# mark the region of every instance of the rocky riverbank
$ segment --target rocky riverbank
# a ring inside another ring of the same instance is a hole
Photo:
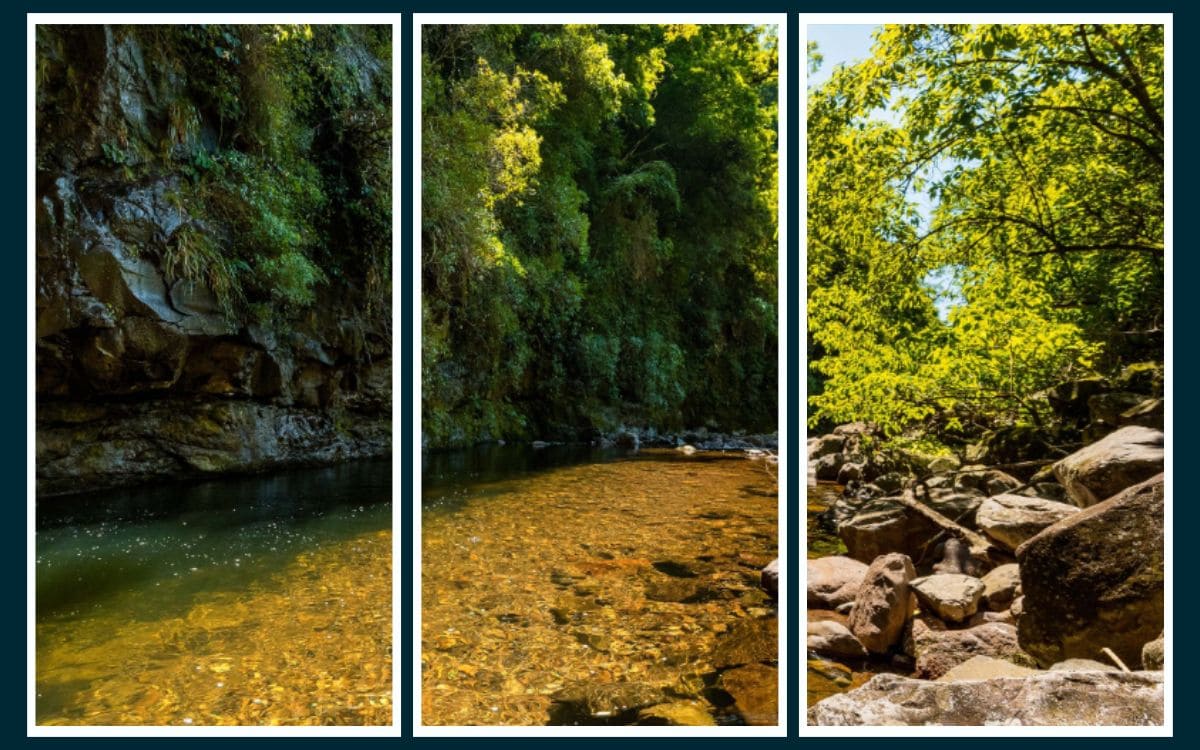
[[[808,442],[809,482],[836,480],[844,486],[835,502],[817,517],[821,528],[838,534],[846,553],[808,560],[809,663],[849,688],[851,664],[863,672],[893,671],[809,706],[811,724],[1029,724],[1036,725],[1159,724],[1163,722],[1164,520],[1163,432],[1152,427],[1129,423],[1057,461],[1019,460],[1000,465],[964,464],[960,456],[933,456],[924,465],[868,458],[873,436],[868,425],[845,425]]]

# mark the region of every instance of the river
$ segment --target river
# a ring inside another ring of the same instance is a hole
[[[37,504],[36,720],[48,725],[296,725],[391,724],[392,715],[392,578],[391,461],[358,462],[258,476],[42,499]]]
[[[778,656],[776,612],[759,583],[761,568],[777,555],[777,490],[773,466],[737,452],[684,455],[667,449],[632,454],[563,446],[534,450],[522,446],[489,446],[472,450],[426,454],[422,504],[422,718],[425,724],[472,725],[531,725],[593,723],[710,723],[723,724],[774,723]],[[616,691],[657,698],[635,700],[624,696],[613,711],[579,711]],[[640,715],[619,708],[657,702],[662,704]]]

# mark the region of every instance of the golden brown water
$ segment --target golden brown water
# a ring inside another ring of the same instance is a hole
[[[88,523],[39,531],[39,608],[36,670],[38,723],[52,725],[335,725],[391,724],[392,588],[390,505],[329,506],[314,515],[261,513],[251,519],[243,502],[256,486],[253,481],[235,506],[194,508],[190,514],[122,524]],[[301,486],[317,494],[331,489],[324,480],[301,479]],[[349,490],[358,495],[381,491],[378,485],[364,486],[357,474]],[[295,483],[273,488],[287,494],[296,489]],[[68,582],[78,581],[83,590],[68,590]]]
[[[777,645],[772,604],[759,585],[760,568],[777,555],[777,495],[773,470],[738,454],[683,457],[671,451],[647,451],[635,457],[558,467],[520,476],[427,483],[422,521],[422,719],[425,724],[450,725],[592,723],[561,711],[552,696],[613,686],[642,685],[698,723],[775,723]],[[747,632],[767,651],[747,656],[728,645]]]

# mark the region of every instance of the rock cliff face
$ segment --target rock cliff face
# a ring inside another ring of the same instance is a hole
[[[182,167],[195,154],[221,148],[214,124],[199,105],[189,135],[176,132],[172,115],[190,95],[181,71],[155,69],[136,34],[122,34],[110,27],[73,27],[47,31],[38,41],[39,64],[36,223],[36,467],[38,495],[84,491],[154,479],[242,471],[390,453],[391,385],[390,309],[378,306],[368,314],[350,274],[315,287],[310,303],[285,315],[263,315],[269,296],[253,315],[248,307],[231,307],[214,291],[217,275],[171,271],[165,250],[178,245],[183,228],[217,238],[237,226],[210,223],[179,197],[190,185]],[[186,155],[148,156],[173,141]],[[72,97],[73,117],[63,117],[63,99]],[[72,81],[71,97],[63,97],[64,81]]]

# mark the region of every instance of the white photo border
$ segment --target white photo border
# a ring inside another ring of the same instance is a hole
[[[402,560],[403,516],[396,502],[403,478],[398,463],[393,462],[392,487],[392,581],[393,591],[392,724],[377,726],[130,726],[61,726],[39,725],[36,721],[36,580],[35,365],[36,327],[33,312],[35,283],[36,205],[36,26],[54,24],[76,25],[131,24],[235,23],[245,24],[378,25],[392,27],[393,51],[392,62],[392,249],[393,259],[401,256],[399,220],[405,183],[399,178],[400,128],[401,61],[396,44],[402,36],[402,13],[99,13],[30,13],[26,14],[27,165],[27,299],[26,427],[27,439],[26,472],[27,574],[27,694],[26,737],[399,737],[401,730],[397,696],[400,684],[395,644],[400,643],[401,577],[396,572],[396,562]],[[393,367],[393,439],[401,434],[395,394],[402,393],[399,372]],[[393,280],[392,331],[401,330],[401,309],[394,297],[397,286]]]
[[[1173,15],[1168,13],[896,13],[873,12],[869,13],[799,13],[799,48],[807,51],[808,27],[818,25],[876,25],[896,23],[924,24],[945,23],[1046,24],[1107,23],[1144,23],[1164,25],[1164,180],[1165,216],[1164,329],[1165,471],[1164,568],[1166,573],[1164,603],[1165,642],[1164,687],[1164,724],[1156,727],[1103,726],[1071,727],[1015,727],[904,726],[820,727],[800,722],[799,737],[1014,737],[1169,737],[1173,736],[1174,653],[1173,648],[1173,444],[1173,291],[1173,217],[1172,204],[1173,182]],[[800,162],[807,172],[807,89],[805,85],[800,106]],[[806,222],[799,228],[802,260],[807,269],[807,226]],[[804,275],[804,313],[807,321],[807,279]],[[802,205],[808,205],[806,184],[800,188]],[[807,384],[802,385],[802,403],[807,405]],[[807,587],[807,569],[801,573],[801,587]]]
[[[790,710],[788,640],[788,504],[785,499],[789,480],[788,405],[788,181],[788,75],[788,13],[749,13],[727,14],[699,13],[414,13],[411,52],[413,98],[412,175],[413,214],[411,271],[413,279],[411,321],[414,418],[410,427],[414,491],[412,514],[413,624],[412,644],[413,664],[410,692],[414,737],[761,737],[786,737]],[[421,294],[421,124],[421,29],[425,24],[582,23],[611,24],[655,23],[738,24],[775,25],[778,30],[778,225],[779,229],[778,306],[778,528],[779,560],[784,579],[779,588],[779,724],[765,727],[702,727],[434,726],[422,724],[421,645]]]

